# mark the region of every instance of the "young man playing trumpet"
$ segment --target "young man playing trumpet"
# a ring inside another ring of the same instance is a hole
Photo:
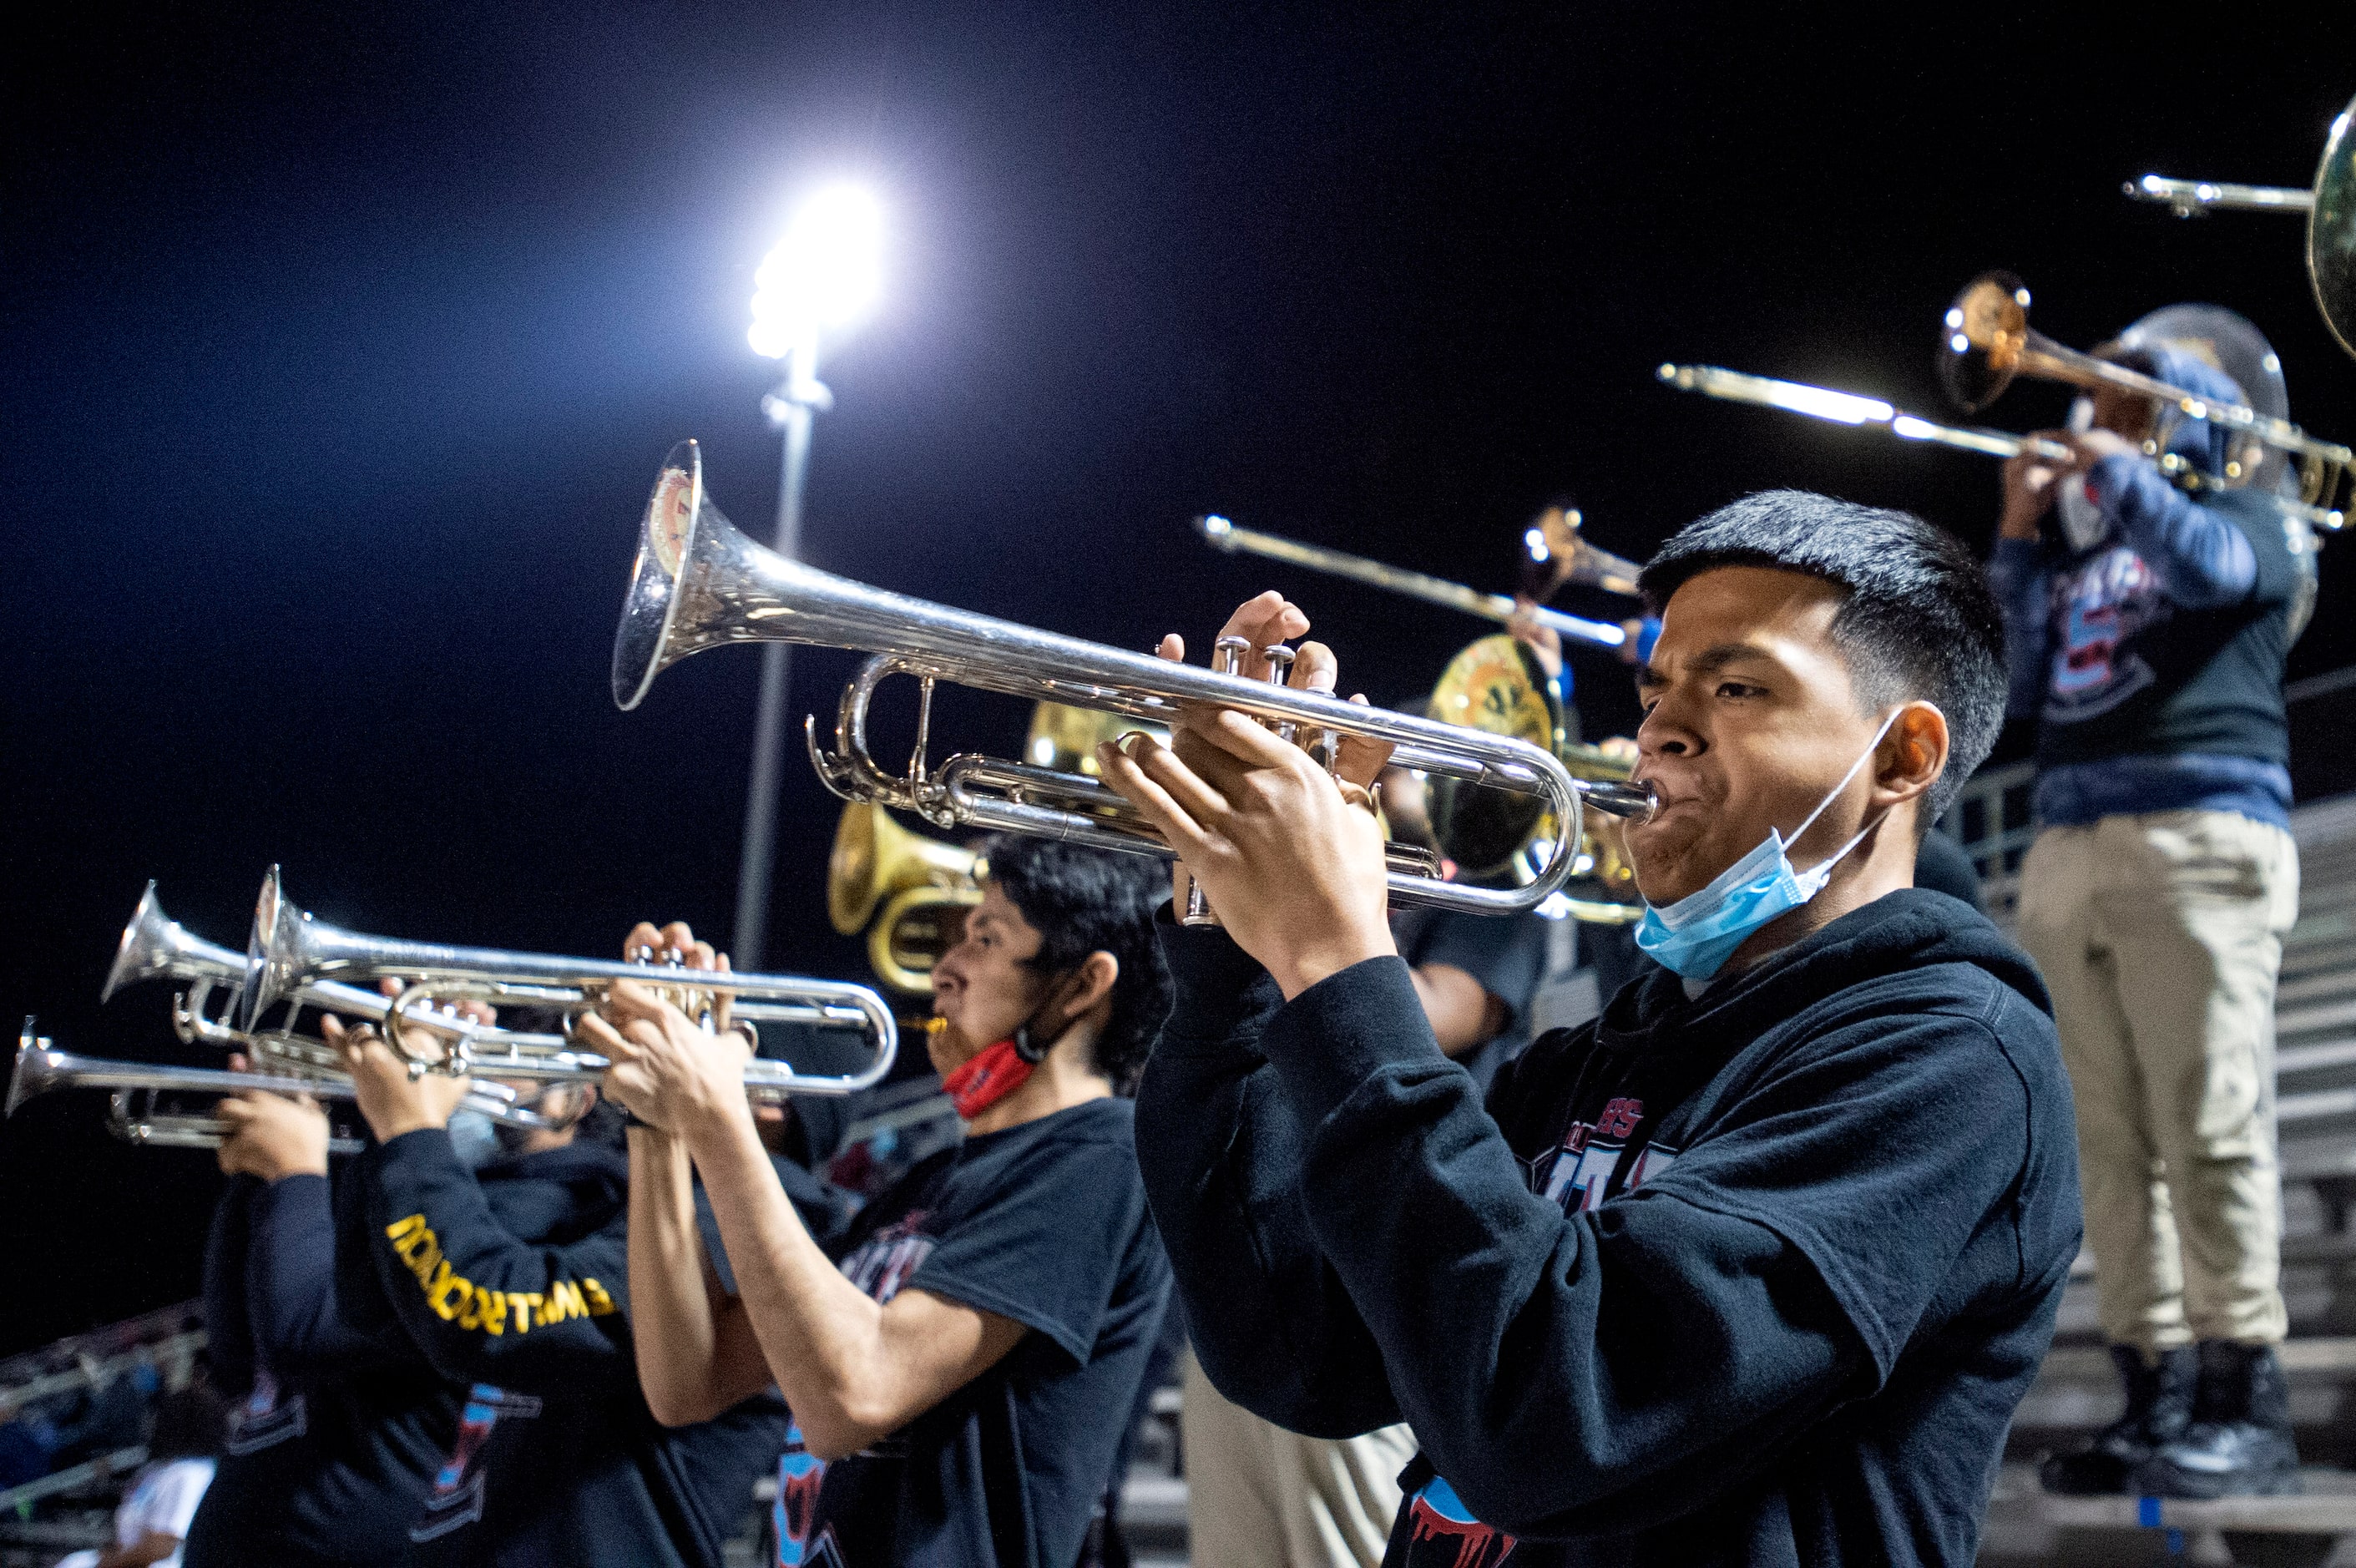
[[[1338,1435],[1406,1419],[1421,1445],[1386,1561],[1396,1565],[1970,1563],[2009,1416],[2040,1365],[2080,1232],[2069,1100],[2043,990],[2028,961],[1972,909],[1910,886],[1917,837],[1995,738],[2006,688],[1997,607],[1962,547],[1914,518],[1792,491],[1740,500],[1673,537],[1644,575],[1664,628],[1644,670],[1637,771],[1661,804],[1627,835],[1659,972],[1621,992],[1599,1021],[1539,1038],[1480,1097],[1437,1047],[1387,929],[1379,832],[1358,788],[1379,758],[1345,756],[1344,782],[1233,712],[1190,714],[1170,747],[1107,748],[1106,778],[1168,834],[1226,929],[1162,928],[1180,996],[1141,1092],[1140,1155],[1205,1369],[1233,1399],[1297,1431]],[[1243,607],[1228,629],[1259,646],[1307,629],[1298,611],[1269,596]],[[1333,657],[1312,646],[1293,665],[1296,682],[1333,687]]]
[[[778,1562],[855,1568],[905,1564],[1071,1568],[1105,1487],[1168,1300],[1169,1273],[1138,1176],[1130,1088],[1168,1008],[1169,986],[1151,923],[1163,877],[1150,862],[1036,840],[1001,838],[990,843],[984,897],[933,973],[938,1028],[926,1041],[967,1126],[963,1144],[926,1160],[864,1208],[833,1249],[822,1249],[796,1217],[767,1159],[742,1085],[745,1036],[701,1028],[652,988],[624,983],[585,1031],[612,1059],[607,1091],[633,1112],[630,1287],[639,1322],[639,1378],[659,1420],[692,1423],[775,1383],[796,1419],[779,1469]],[[669,948],[708,969],[724,962],[683,926],[634,931],[630,945]],[[690,1170],[701,1176],[733,1273],[733,1290],[701,1247]]]

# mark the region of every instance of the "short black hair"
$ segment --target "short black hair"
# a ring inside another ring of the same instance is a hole
[[[1054,975],[1073,970],[1098,950],[1109,953],[1119,964],[1108,1021],[1094,1046],[1095,1063],[1120,1093],[1130,1093],[1173,1004],[1173,987],[1154,927],[1156,908],[1169,895],[1168,865],[1156,858],[1092,849],[1042,838],[1001,833],[983,844],[988,875],[1042,939],[1039,952],[1029,962],[1033,969]]]
[[[1919,828],[1926,829],[1944,813],[1965,781],[1992,751],[2003,721],[2008,686],[2001,614],[1981,567],[1959,540],[1912,514],[1788,489],[1753,493],[1682,528],[1660,548],[1640,575],[1639,586],[1656,616],[1679,586],[1705,571],[1730,566],[1768,567],[1815,576],[1847,591],[1830,632],[1848,665],[1860,705],[1869,713],[1918,698],[1938,705],[1948,724],[1950,748],[1945,768],[1932,787]]]

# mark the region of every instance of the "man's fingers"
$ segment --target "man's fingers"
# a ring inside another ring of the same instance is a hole
[[[1119,752],[1163,792],[1177,811],[1183,811],[1198,828],[1212,828],[1229,810],[1228,800],[1215,786],[1206,781],[1171,748],[1150,736],[1141,736]]]
[[[597,1011],[612,1022],[625,1024],[633,1019],[658,1015],[662,1004],[651,984],[632,980],[618,980],[607,988],[605,1000]]]
[[[1183,662],[1185,659],[1185,645],[1183,638],[1176,633],[1169,633],[1162,639],[1156,649],[1157,656],[1166,660],[1176,662]]]
[[[1345,781],[1369,788],[1389,761],[1393,749],[1392,744],[1362,736],[1344,735],[1338,751],[1335,765],[1335,776]],[[1363,708],[1370,705],[1365,695],[1360,692],[1348,698],[1351,703]]]
[[[1106,782],[1138,809],[1183,858],[1191,851],[1199,854],[1207,845],[1207,838],[1194,820],[1118,745],[1102,742],[1097,754]]]
[[[1305,613],[1272,589],[1243,604],[1229,618],[1219,635],[1245,639],[1253,650],[1245,660],[1238,672],[1250,679],[1266,680],[1270,669],[1260,650],[1303,635],[1311,625]]]
[[[659,950],[663,944],[662,931],[651,922],[640,921],[633,927],[624,943],[624,956],[626,960],[636,961],[643,952]]]
[[[637,1047],[626,1039],[607,1020],[594,1012],[581,1017],[575,1027],[576,1037],[595,1053],[612,1058],[637,1056]]]
[[[1330,647],[1323,642],[1313,640],[1301,643],[1296,650],[1296,659],[1290,674],[1289,684],[1295,689],[1330,695],[1335,691],[1338,676],[1338,660]]]
[[[1221,709],[1186,714],[1180,721],[1187,732],[1239,762],[1255,767],[1280,768],[1301,754],[1298,746],[1281,739],[1254,719],[1234,710]]]
[[[697,942],[691,927],[684,921],[672,921],[662,927],[659,957],[674,952],[684,954],[692,950]]]

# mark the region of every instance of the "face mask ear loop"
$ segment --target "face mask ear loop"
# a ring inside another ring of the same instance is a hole
[[[1795,843],[1839,795],[1867,761],[1871,758],[1903,709],[1902,705],[1890,713],[1879,726],[1873,740],[1826,795],[1794,832],[1789,843]],[[1888,814],[1886,811],[1862,826],[1855,836],[1815,869],[1827,869],[1849,853]]]

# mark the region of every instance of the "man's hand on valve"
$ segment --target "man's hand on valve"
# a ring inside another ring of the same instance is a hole
[[[1345,736],[1332,776],[1311,753],[1235,710],[1188,711],[1175,723],[1168,747],[1141,734],[1099,748],[1099,764],[1108,783],[1140,809],[1178,852],[1182,866],[1201,883],[1214,910],[1237,943],[1267,967],[1288,998],[1358,961],[1396,952],[1387,924],[1383,841],[1368,789],[1389,755],[1386,745]],[[1254,650],[1240,673],[1264,680],[1269,667],[1256,650],[1308,630],[1306,615],[1271,591],[1244,604],[1221,633],[1248,639]],[[1303,643],[1289,675],[1291,686],[1331,694],[1338,668],[1330,648]],[[1160,645],[1162,657],[1183,661],[1184,643],[1173,634]]]
[[[264,1092],[228,1096],[220,1101],[216,1112],[229,1132],[219,1151],[219,1165],[226,1175],[251,1175],[270,1183],[295,1175],[327,1175],[329,1134],[326,1112],[309,1096],[287,1097]],[[246,1071],[243,1057],[231,1057],[230,1071]]]
[[[346,1024],[331,1016],[322,1021],[322,1031],[328,1043],[339,1049],[355,1087],[356,1104],[380,1144],[413,1131],[444,1127],[472,1089],[470,1078],[431,1069],[412,1077],[409,1064],[394,1054],[373,1023]],[[453,1016],[487,1024],[494,1020],[492,1010],[480,1003],[467,1002],[450,1011]]]
[[[738,1117],[752,1118],[742,1078],[753,1047],[744,1033],[728,1027],[726,993],[697,993],[689,997],[702,1010],[707,998],[713,1026],[709,1030],[678,1005],[679,986],[650,978],[648,982],[622,981],[610,987],[605,1002],[578,1026],[581,1042],[612,1062],[603,1079],[605,1094],[647,1124],[681,1135]],[[626,939],[626,954],[676,954],[686,969],[724,974],[730,970],[728,956],[698,940],[683,921],[660,928],[641,921]]]

